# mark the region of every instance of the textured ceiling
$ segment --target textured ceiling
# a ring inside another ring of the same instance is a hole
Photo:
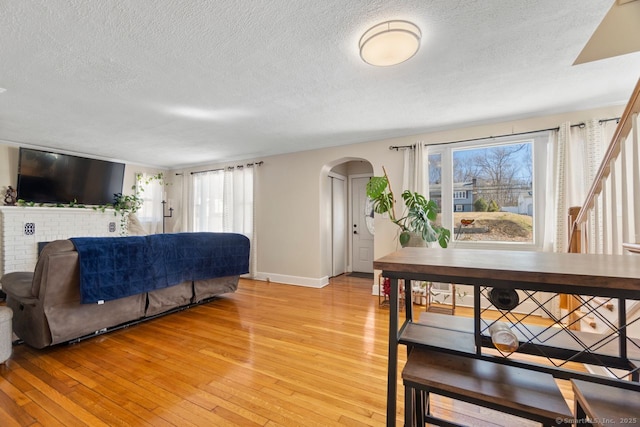
[[[625,103],[640,73],[640,52],[573,66],[574,61],[612,5],[613,0],[429,0],[382,1],[378,0],[101,0],[0,0],[0,87],[7,90],[0,94],[0,141],[75,152],[163,167],[174,167],[249,158],[373,140],[482,123]],[[358,39],[368,27],[388,19],[407,19],[417,24],[424,34],[421,49],[413,59],[395,67],[375,68],[360,60],[357,49]]]

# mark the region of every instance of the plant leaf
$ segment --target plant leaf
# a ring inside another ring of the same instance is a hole
[[[384,176],[375,176],[370,178],[370,179],[366,186],[366,192],[368,197],[375,200],[382,195],[388,186],[388,179]]]

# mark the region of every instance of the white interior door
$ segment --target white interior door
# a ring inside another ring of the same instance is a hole
[[[374,237],[371,229],[367,225],[367,217],[372,218],[371,205],[366,194],[366,186],[370,177],[359,177],[351,179],[352,190],[351,205],[352,209],[351,212],[352,222],[351,226],[352,246],[352,270],[356,272],[362,272],[373,273],[373,257]]]
[[[332,199],[332,276],[336,276],[345,273],[347,270],[346,266],[347,242],[347,206],[346,179],[332,176],[331,178]]]

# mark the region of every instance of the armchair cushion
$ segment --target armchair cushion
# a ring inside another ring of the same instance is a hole
[[[32,285],[34,273],[32,272],[13,272],[3,275],[0,281],[4,292],[11,295],[22,303],[29,305],[35,305],[37,298],[32,292]]]

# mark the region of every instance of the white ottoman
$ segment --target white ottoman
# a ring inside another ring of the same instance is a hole
[[[4,306],[0,306],[0,363],[4,363],[11,355],[12,351],[12,321],[13,313],[11,308]]]

